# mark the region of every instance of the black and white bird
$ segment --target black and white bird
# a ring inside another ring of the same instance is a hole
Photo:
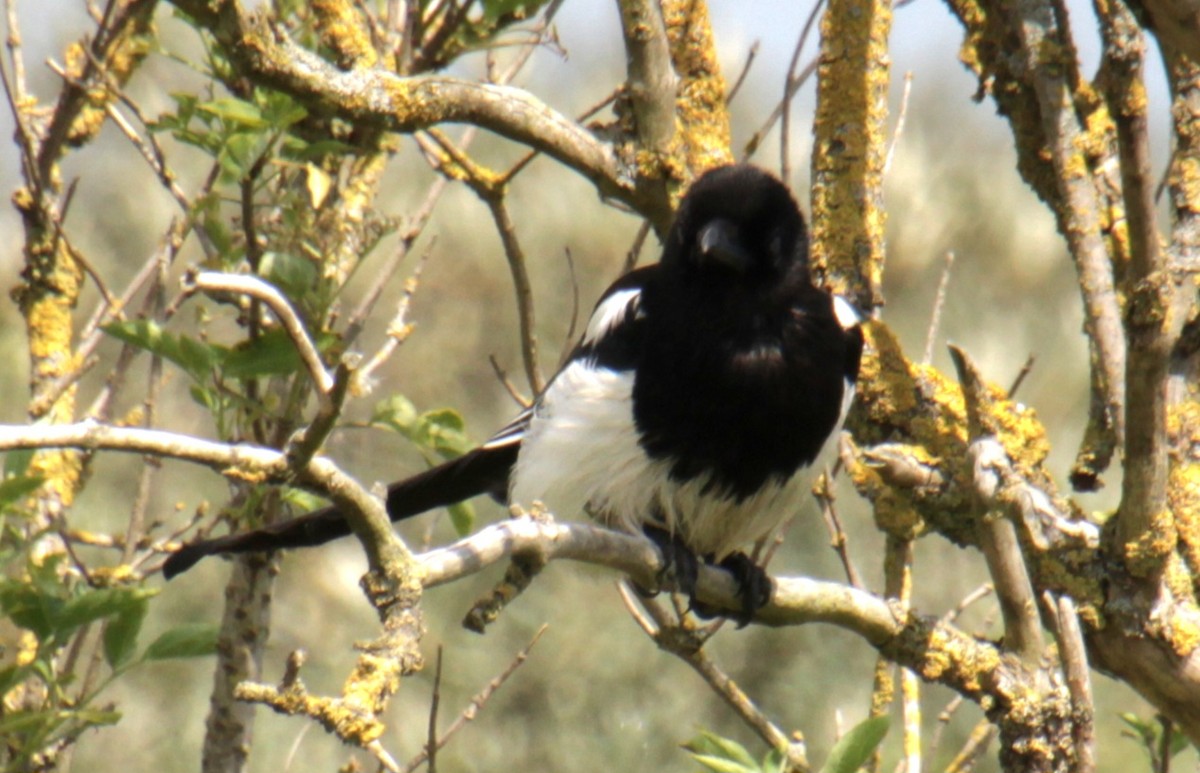
[[[672,560],[695,558],[728,567],[741,575],[747,614],[765,602],[764,576],[742,553],[800,507],[851,401],[862,348],[859,317],[848,302],[812,285],[808,262],[808,237],[802,215],[785,185],[769,174],[748,164],[715,168],[697,179],[683,198],[659,263],[637,269],[617,280],[600,299],[575,350],[533,405],[478,449],[389,487],[386,508],[395,521],[483,493],[527,506],[539,501],[560,518],[584,513],[610,528],[652,535]],[[168,559],[163,572],[169,579],[208,555],[316,545],[350,533],[346,521],[331,507],[275,526],[186,545]]]

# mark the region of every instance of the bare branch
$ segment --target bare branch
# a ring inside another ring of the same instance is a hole
[[[208,293],[231,293],[245,295],[263,302],[269,307],[288,333],[320,394],[328,395],[334,387],[334,379],[326,369],[316,348],[303,323],[289,301],[278,289],[257,277],[213,272],[199,272],[185,277],[185,289],[193,288]]]
[[[1043,645],[1036,599],[1013,523],[1005,517],[1006,508],[996,508],[997,496],[1003,481],[998,471],[1010,466],[1006,452],[992,434],[997,432],[989,413],[991,401],[979,372],[963,350],[953,346],[950,350],[962,387],[967,408],[969,429],[972,442],[968,449],[973,465],[973,482],[976,500],[981,511],[980,542],[1001,608],[1005,626],[1005,647],[1019,655],[1026,664],[1032,667],[1040,660]]]
[[[678,81],[672,65],[667,37],[660,4],[649,0],[618,0],[627,60],[628,95],[635,119],[640,146],[661,159],[669,159],[676,126],[675,104]]]
[[[378,270],[371,285],[349,317],[342,338],[348,346],[356,340],[383,291],[385,284],[395,273],[408,255],[414,243],[423,231],[448,184],[447,177],[437,177],[430,186],[422,203],[414,214],[409,217],[407,224],[400,237],[400,244],[384,266]],[[412,282],[416,280],[429,253],[428,249],[414,273]],[[364,373],[368,374],[373,370],[375,358],[371,358],[371,364],[364,368]],[[406,297],[410,296],[406,285]]]
[[[824,0],[816,0],[806,20],[795,45],[785,78],[783,94],[780,104],[779,110],[782,121],[780,139],[780,177],[786,184],[791,178],[790,158],[790,123],[791,101],[798,89],[800,84],[810,76],[812,71],[808,68],[798,77],[796,73],[801,54],[824,4]]]
[[[684,615],[675,620],[653,599],[635,596],[628,580],[617,583],[623,602],[634,619],[659,648],[678,657],[690,666],[708,685],[770,748],[786,750],[790,770],[808,770],[805,746],[802,741],[793,742],[715,662],[705,654],[703,646],[713,633],[712,626],[707,630],[697,629],[690,616]]]
[[[895,125],[885,158],[882,172],[885,177],[891,167],[895,152],[902,137],[906,121],[912,87],[913,74],[910,70],[905,73],[901,100]]]
[[[988,746],[997,734],[997,727],[985,718],[975,726],[963,747],[946,768],[946,773],[964,773],[974,769],[975,762],[986,752]]]
[[[848,540],[837,512],[832,484],[832,472],[827,469],[824,473],[818,486],[814,488],[814,496],[818,502],[830,536],[831,546],[837,554],[841,562],[848,581],[853,588],[860,589],[866,588],[848,552]]]
[[[943,269],[936,292],[927,333],[924,354],[921,362],[927,366],[932,363],[934,348],[946,299],[949,280],[956,255],[953,251],[947,251],[945,256]]]
[[[403,294],[397,306],[397,310],[389,324],[386,332],[387,338],[385,342],[357,374],[356,382],[361,389],[370,382],[372,373],[389,358],[409,336],[416,327],[406,319],[413,298],[418,288],[421,275],[431,253],[431,249],[427,249],[423,254],[412,274],[405,282]],[[446,178],[439,178],[443,183]]]
[[[527,266],[527,260],[505,201],[507,186],[505,179],[478,165],[458,149],[440,132],[431,129],[427,134],[433,144],[418,136],[418,141],[431,160],[444,175],[463,180],[488,207],[498,231],[510,269],[516,295],[523,361],[529,385],[536,395],[546,386],[540,369],[532,288]]]
[[[1077,761],[1073,773],[1091,773],[1095,770],[1094,747],[1094,705],[1086,649],[1074,601],[1068,596],[1064,595],[1055,600],[1047,595],[1047,599],[1053,609],[1053,618],[1057,621],[1056,638],[1075,718],[1073,730]]]
[[[408,133],[446,123],[471,123],[539,150],[588,177],[604,196],[614,198],[642,211],[651,202],[624,177],[612,149],[578,124],[554,110],[523,89],[475,82],[442,75],[403,77],[382,69],[339,70],[312,52],[294,43],[281,29],[269,27],[265,19],[247,14],[236,0],[209,3],[204,0],[177,0],[173,3],[209,29],[247,76],[328,110],[358,125]]]
[[[468,705],[461,713],[457,720],[437,739],[436,749],[442,749],[456,733],[476,718],[493,694],[526,662],[531,651],[548,629],[549,625],[543,624],[535,633],[529,643],[516,654],[505,670],[489,681],[480,692],[473,696]],[[403,773],[412,773],[431,757],[432,749],[428,746],[406,763]]]
[[[731,103],[736,97],[749,73],[758,53],[760,45],[760,40],[755,40],[749,48],[746,59],[738,76],[729,90],[726,97],[726,102]]]

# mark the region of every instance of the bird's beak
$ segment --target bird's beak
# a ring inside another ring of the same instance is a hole
[[[711,221],[702,227],[698,234],[697,244],[700,254],[705,258],[730,268],[738,272],[744,272],[751,264],[751,257],[741,243],[736,225],[725,219],[719,218]]]

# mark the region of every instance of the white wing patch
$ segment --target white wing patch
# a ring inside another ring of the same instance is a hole
[[[589,320],[582,339],[584,345],[594,344],[602,338],[616,325],[622,320],[631,308],[635,308],[640,300],[640,289],[632,288],[618,291],[602,301],[597,306]]]
[[[843,329],[848,330],[862,323],[862,318],[852,305],[844,298],[838,295],[833,295],[833,306],[835,315],[837,320]]]
[[[527,408],[506,425],[495,433],[487,442],[481,446],[485,449],[491,449],[521,442],[527,429],[533,413],[533,408]]]

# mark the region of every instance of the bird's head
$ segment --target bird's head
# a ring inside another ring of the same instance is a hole
[[[713,168],[697,179],[681,201],[676,218],[667,239],[662,262],[666,269],[711,276],[776,278],[789,273],[807,270],[808,238],[803,217],[789,191],[777,178],[754,166],[742,164]]]

